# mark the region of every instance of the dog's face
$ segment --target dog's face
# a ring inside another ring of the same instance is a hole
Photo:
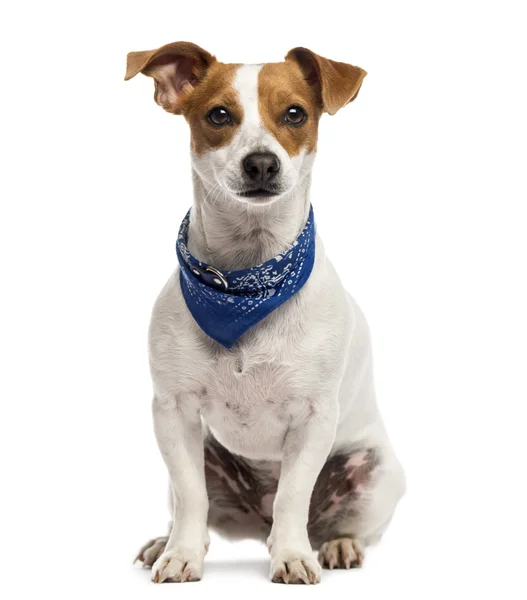
[[[128,55],[126,80],[141,72],[155,80],[155,101],[170,113],[183,114],[190,126],[193,165],[211,197],[217,198],[226,197],[257,205],[268,204],[286,196],[301,184],[310,171],[316,149],[320,116],[324,111],[332,114],[356,97],[366,72],[357,67],[323,58],[304,48],[296,48],[288,53],[284,62],[259,65],[223,64],[206,51],[191,43],[177,42],[153,51],[133,52]]]

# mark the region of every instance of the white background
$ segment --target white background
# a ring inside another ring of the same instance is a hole
[[[237,597],[273,595],[318,598],[331,593],[353,598],[525,598],[526,526],[525,466],[527,297],[526,288],[526,66],[525,19],[520,2],[474,1],[254,2],[60,2],[4,2],[0,14],[1,74],[1,347],[0,434],[2,471],[0,557],[0,590],[4,598],[193,598],[230,593]],[[321,586],[307,588],[273,585],[267,581],[268,564],[266,547],[251,542],[231,544],[214,537],[202,583],[154,586],[147,572],[130,565],[137,550],[148,538],[165,533],[167,477],[152,433],[146,335],[151,304],[176,264],[174,245],[178,226],[191,201],[188,129],[183,119],[165,113],[152,101],[152,81],[142,76],[124,84],[125,54],[178,40],[195,41],[226,62],[280,61],[289,48],[302,44],[327,57],[356,64],[370,72],[356,101],[334,117],[323,117],[312,195],[319,231],[346,285],[364,309],[372,330],[379,402],[408,479],[408,491],[382,543],[370,551],[362,571],[325,573]]]

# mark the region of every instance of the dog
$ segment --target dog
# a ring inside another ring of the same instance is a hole
[[[369,331],[362,311],[344,289],[315,232],[309,192],[320,117],[324,112],[332,115],[356,98],[366,73],[358,67],[324,58],[305,48],[292,48],[282,62],[259,65],[225,64],[194,43],[176,42],[152,51],[129,52],[125,80],[141,73],[154,79],[156,103],[170,113],[184,116],[190,127],[194,199],[177,239],[179,266],[160,293],[153,310],[149,334],[149,352],[154,391],[153,416],[156,439],[169,473],[172,517],[168,536],[149,541],[136,557],[152,570],[153,582],[184,582],[200,580],[209,543],[209,527],[232,539],[251,538],[266,540],[270,555],[270,578],[273,582],[313,584],[320,582],[322,569],[361,567],[366,546],[380,540],[405,489],[404,472],[391,446],[375,401]]]

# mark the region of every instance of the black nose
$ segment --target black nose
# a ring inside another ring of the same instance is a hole
[[[267,152],[258,152],[247,155],[243,161],[243,167],[249,178],[256,183],[262,185],[273,179],[280,168],[280,163],[278,158],[275,154]]]

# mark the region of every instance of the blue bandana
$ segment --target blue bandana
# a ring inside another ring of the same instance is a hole
[[[313,211],[311,206],[305,227],[289,249],[263,264],[243,270],[221,271],[198,260],[190,254],[187,245],[190,210],[183,221],[179,233],[176,247],[180,268],[180,283],[185,301],[196,322],[206,334],[227,348],[231,348],[234,344],[246,331],[264,318],[299,291],[308,279],[313,267],[315,255],[315,231]]]

